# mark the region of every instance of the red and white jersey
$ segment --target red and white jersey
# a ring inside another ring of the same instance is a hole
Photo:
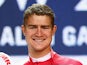
[[[23,65],[83,65],[78,61],[74,60],[60,55],[53,51],[51,51],[51,54],[49,53],[45,56],[37,59],[31,58],[28,59],[30,60]]]

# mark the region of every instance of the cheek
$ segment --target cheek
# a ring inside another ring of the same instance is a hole
[[[30,40],[29,39],[31,35],[32,34],[26,31],[25,34],[25,35],[26,40]]]
[[[29,31],[26,30],[25,33],[26,37],[32,35],[33,32]]]
[[[46,31],[45,34],[49,37],[53,36],[52,35],[52,32],[50,31]]]

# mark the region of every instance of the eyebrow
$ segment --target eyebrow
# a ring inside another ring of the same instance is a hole
[[[31,26],[32,27],[38,27],[38,25],[30,24],[28,25],[26,26],[29,27]],[[52,25],[40,25],[40,27],[52,27]]]
[[[28,25],[26,26],[37,26],[39,25],[30,24]],[[42,28],[42,26],[46,26],[50,27],[52,25],[40,25]]]

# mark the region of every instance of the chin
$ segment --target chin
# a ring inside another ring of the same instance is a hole
[[[35,51],[40,52],[45,50],[45,48],[36,48]]]

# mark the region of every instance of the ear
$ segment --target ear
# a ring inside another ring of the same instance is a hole
[[[25,35],[25,29],[24,25],[21,25],[21,27],[24,37]]]
[[[53,35],[54,35],[57,29],[57,27],[58,26],[54,25],[53,30]]]

